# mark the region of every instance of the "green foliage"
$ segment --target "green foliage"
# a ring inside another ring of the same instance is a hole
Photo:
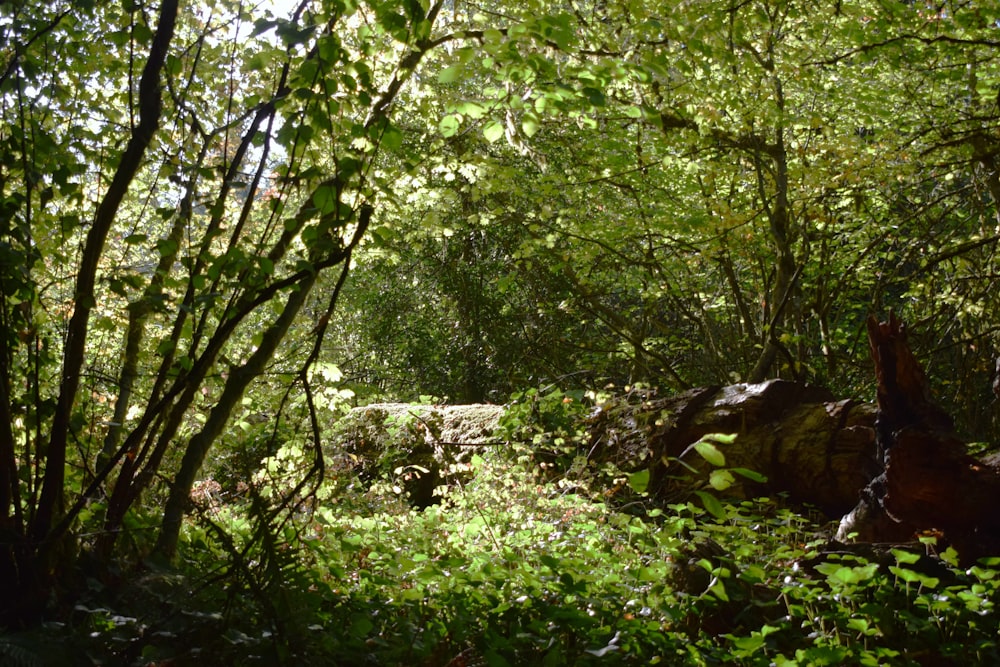
[[[416,190],[399,203],[392,231],[381,233],[351,303],[351,365],[374,384],[404,398],[413,375],[437,394],[476,401],[578,372],[596,387],[645,383],[675,388],[779,376],[816,381],[843,395],[870,394],[862,324],[867,313],[893,308],[907,320],[942,323],[914,334],[926,337],[934,358],[929,367],[965,427],[985,440],[995,427],[987,381],[996,349],[991,306],[997,191],[985,176],[997,121],[994,96],[985,92],[999,80],[989,11],[962,5],[936,12],[911,6],[888,11],[878,3],[701,3],[695,8],[631,2],[608,7],[585,3],[571,14],[547,3],[512,3],[498,23],[492,13],[456,10],[475,40],[438,55],[436,74],[404,101],[415,112],[434,110],[423,123],[411,114],[406,135],[432,151],[423,161],[407,157],[404,181]]]
[[[818,664],[995,660],[993,565],[971,570],[922,571],[901,552],[889,563],[856,555],[821,556],[803,521],[771,502],[732,507],[718,493],[753,471],[726,467],[723,433],[692,446],[708,473],[690,501],[655,509],[642,494],[649,477],[608,460],[582,423],[602,401],[595,388],[693,385],[786,376],[828,384],[840,395],[871,394],[862,320],[893,307],[925,337],[929,371],[965,430],[988,442],[998,426],[988,380],[997,356],[997,88],[996,9],[986,3],[700,2],[502,2],[490,3],[314,0],[291,15],[229,1],[188,8],[167,0],[152,8],[135,3],[0,3],[0,549],[3,624],[34,623],[51,603],[63,616],[62,637],[117,664],[145,664],[198,648],[222,663],[373,662],[438,664],[470,647],[492,664],[613,662]],[[497,455],[441,462],[434,419],[402,418],[385,433],[346,434],[333,424],[350,401],[433,395],[463,401],[498,401],[528,385],[551,388],[518,392],[501,426]],[[399,497],[409,482],[434,485],[455,466],[440,507],[414,513]],[[46,656],[29,637],[0,643],[0,655],[23,664]],[[179,569],[138,572],[177,556]]]
[[[563,391],[555,387],[545,391],[530,389],[513,395],[500,422],[497,435],[503,439],[528,444],[533,452],[568,453],[576,451],[587,436],[583,416],[588,412],[588,395],[582,390]]]
[[[0,318],[4,323],[0,350],[0,523],[11,536],[0,544],[8,594],[0,607],[1,623],[20,623],[47,604],[61,577],[71,577],[77,539],[112,559],[120,536],[131,542],[128,520],[144,501],[163,511],[154,548],[161,556],[172,557],[194,485],[206,462],[224,479],[226,494],[250,483],[261,462],[285,450],[288,460],[307,461],[306,480],[323,466],[317,453],[323,425],[350,394],[320,350],[354,252],[366,236],[381,190],[369,177],[378,162],[402,149],[404,136],[392,120],[393,102],[430,44],[433,17],[409,0],[385,3],[321,3],[290,16],[274,16],[264,9],[225,2],[192,11],[169,0],[146,12],[136,4],[1,5],[0,13],[0,256]],[[103,511],[96,533],[73,534],[83,512]],[[231,450],[210,456],[230,425],[244,436],[224,438]]]
[[[987,663],[1000,657],[994,617],[1000,577],[992,560],[963,570],[913,549],[850,551],[827,542],[822,527],[766,498],[722,506],[719,517],[691,502],[624,513],[618,506],[570,491],[557,481],[541,482],[536,470],[503,459],[473,457],[470,478],[438,505],[414,512],[387,488],[338,492],[326,500],[262,513],[250,502],[218,505],[184,532],[186,558],[175,571],[154,569],[113,589],[92,581],[71,625],[56,631],[63,639],[86,647],[92,656],[117,655],[121,665],[146,660],[211,661],[229,664],[444,664],[466,650],[491,664],[924,664],[948,660]],[[271,529],[261,532],[254,524],[266,516]],[[281,540],[272,544],[259,538],[269,532]]]

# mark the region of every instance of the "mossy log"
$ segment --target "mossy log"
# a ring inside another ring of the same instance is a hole
[[[709,434],[736,435],[731,443],[718,445],[728,468],[745,468],[766,476],[764,484],[739,477],[726,495],[738,497],[783,494],[792,502],[814,506],[833,519],[842,519],[837,539],[873,542],[907,542],[926,532],[939,534],[968,561],[985,554],[1000,554],[1000,517],[993,505],[1000,497],[1000,465],[969,456],[948,415],[933,402],[923,370],[908,347],[905,327],[892,316],[889,322],[869,321],[869,334],[877,384],[877,405],[848,399],[838,400],[824,388],[784,380],[699,388],[663,398],[650,391],[614,397],[593,408],[585,422],[587,437],[581,452],[595,465],[609,461],[625,472],[649,470],[649,492],[666,502],[688,499],[693,488],[703,487],[712,469],[690,446]],[[497,445],[493,433],[504,410],[503,406],[419,406],[392,404],[358,409],[342,443],[355,456],[387,462],[400,450],[386,442],[414,449],[403,456],[407,463],[442,460],[442,451],[462,452],[465,445]],[[401,443],[398,432],[386,440],[385,423],[401,423],[402,417],[410,417],[409,443]],[[365,425],[373,418],[381,432],[370,443]],[[438,478],[436,470],[425,489]]]
[[[635,393],[611,398],[592,410],[585,424],[588,437],[585,453],[592,463],[612,462],[625,472],[650,469],[650,493],[666,501],[686,499],[694,487],[702,486],[713,468],[688,448],[708,433],[736,434],[733,443],[719,446],[729,467],[750,469],[765,476],[768,482],[761,484],[739,477],[726,494],[737,499],[785,493],[792,502],[815,506],[832,518],[839,518],[858,503],[859,492],[878,471],[874,428],[875,406],[854,400],[837,400],[823,388],[782,380],[701,388],[666,397]],[[379,404],[356,409],[338,426],[337,449],[350,454],[362,469],[385,472],[401,465],[418,466],[431,470],[431,474],[416,475],[409,496],[420,506],[430,501],[429,491],[440,482],[440,471],[450,462],[480,448],[498,445],[493,432],[505,408],[496,405],[424,406],[405,404]]]
[[[363,480],[371,481],[382,475],[393,477],[400,483],[412,505],[425,508],[435,501],[434,490],[445,482],[455,464],[465,461],[474,453],[496,445],[494,434],[505,407],[490,404],[454,405],[429,405],[398,403],[381,403],[355,408],[338,423],[330,439],[331,456],[350,459],[342,466],[353,469]]]
[[[786,494],[794,502],[813,505],[832,518],[839,518],[857,504],[860,489],[878,472],[874,429],[875,407],[855,400],[836,400],[828,391],[814,386],[774,379],[764,383],[699,388],[665,398],[635,393],[611,398],[592,410],[584,425],[588,434],[585,453],[592,463],[613,462],[626,473],[648,468],[650,472],[649,492],[666,501],[686,499],[693,487],[702,485],[713,468],[688,448],[705,435],[716,433],[737,434],[730,445],[719,445],[729,467],[749,469],[768,477],[764,485],[741,478],[725,493],[732,497]],[[425,406],[406,404],[377,404],[353,410],[339,425],[334,440],[338,451],[350,454],[363,473],[388,472],[400,466],[417,466],[430,470],[431,474],[415,474],[409,489],[411,498],[418,506],[427,503],[447,464],[484,448],[495,448],[499,443],[493,435],[505,407],[493,405]]]

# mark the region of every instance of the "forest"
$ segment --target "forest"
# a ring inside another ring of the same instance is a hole
[[[8,665],[716,665],[936,665],[1000,663],[1000,520],[991,517],[1000,483],[1000,4],[975,0],[118,0],[3,0],[0,19],[0,667]]]

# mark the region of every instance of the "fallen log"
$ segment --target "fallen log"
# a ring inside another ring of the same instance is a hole
[[[856,506],[859,491],[877,472],[873,405],[853,400],[838,400],[824,388],[782,380],[773,380],[762,383],[697,388],[669,397],[650,397],[635,403],[619,397],[597,408],[589,421],[591,459],[614,462],[620,469],[629,472],[646,468],[650,472],[648,490],[653,496],[669,502],[688,498],[692,489],[704,483],[713,467],[692,452],[690,446],[707,435],[718,433],[737,436],[731,443],[717,447],[725,455],[725,467],[750,469],[767,477],[766,483],[757,483],[741,477],[725,492],[728,497],[745,498],[784,493],[793,503],[813,505],[834,520]]]
[[[765,383],[707,387],[661,398],[650,392],[636,392],[611,398],[594,408],[582,426],[588,434],[580,452],[596,465],[608,461],[624,472],[649,471],[649,493],[666,502],[685,500],[708,479],[712,466],[688,450],[691,444],[712,433],[737,434],[734,442],[721,447],[728,467],[750,469],[767,477],[765,484],[738,477],[725,495],[741,499],[783,493],[794,503],[813,505],[832,519],[838,519],[857,504],[859,490],[878,472],[875,456],[875,406],[854,400],[836,400],[828,390],[801,383],[773,379]],[[350,468],[367,480],[403,467],[411,478],[405,486],[413,503],[421,507],[433,501],[431,493],[435,486],[446,482],[441,473],[450,463],[483,448],[494,449],[503,444],[494,433],[504,406],[420,406],[405,404],[380,404],[352,410],[330,436],[330,469]],[[546,452],[535,451],[537,459],[546,461]],[[545,469],[561,475],[558,464]]]
[[[739,477],[726,494],[740,499],[781,493],[794,503],[812,505],[839,522],[838,541],[909,543],[923,533],[938,533],[969,562],[985,554],[1000,554],[1000,515],[992,506],[1000,497],[1000,461],[976,461],[956,434],[950,417],[933,402],[926,376],[910,350],[904,325],[891,316],[889,322],[869,321],[868,330],[877,383],[877,406],[849,399],[839,400],[823,388],[783,380],[700,388],[666,397],[643,391],[614,397],[595,407],[586,420],[585,454],[592,463],[611,462],[625,472],[649,470],[648,492],[666,502],[689,499],[692,489],[703,487],[713,467],[692,452],[691,444],[712,433],[736,434],[734,441],[719,447],[729,468],[748,468],[768,478],[763,484]],[[372,406],[354,411],[335,447],[364,469],[426,468],[432,472],[417,477],[410,497],[420,506],[431,501],[430,490],[441,481],[436,471],[443,460],[496,442],[493,432],[504,408],[500,406],[442,406],[432,409],[403,406]],[[412,418],[411,428],[400,429],[403,416]]]
[[[872,542],[909,540],[922,533],[940,534],[942,544],[953,546],[965,563],[986,555],[1000,555],[1000,514],[995,509],[1000,496],[1000,468],[988,461],[979,461],[967,453],[965,443],[956,435],[951,418],[933,402],[926,376],[909,347],[906,327],[891,313],[888,322],[879,322],[873,317],[868,320],[868,334],[877,383],[876,443],[881,470],[863,489],[859,503],[841,522],[836,538]]]
[[[484,404],[458,405],[432,405],[397,403],[379,403],[352,409],[331,431],[327,454],[333,475],[349,470],[367,484],[380,477],[392,478],[413,506],[424,508],[436,502],[435,489],[460,477],[453,471],[455,464],[466,462],[475,454],[499,444],[493,437],[504,410],[503,406]]]

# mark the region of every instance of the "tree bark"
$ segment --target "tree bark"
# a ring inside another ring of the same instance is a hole
[[[91,311],[94,307],[98,267],[106,241],[126,193],[159,126],[162,107],[160,76],[174,33],[178,11],[178,0],[165,0],[161,6],[155,34],[139,83],[139,123],[134,127],[105,195],[98,207],[85,241],[78,269],[74,294],[74,309],[67,329],[58,397],[45,450],[44,472],[38,503],[25,536],[20,531],[4,530],[0,538],[0,577],[5,590],[5,599],[0,605],[0,616],[5,623],[22,621],[39,611],[45,604],[59,548],[64,541],[51,531],[64,507],[66,455],[71,420],[84,364]],[[9,472],[9,457],[4,467]]]
[[[905,327],[892,315],[888,322],[869,321],[868,327],[877,383],[877,406],[850,400],[837,401],[824,389],[784,380],[697,389],[666,398],[645,397],[638,403],[621,398],[605,403],[589,418],[591,457],[616,463],[623,471],[650,470],[649,492],[671,503],[688,498],[693,487],[703,486],[712,467],[694,452],[690,446],[709,433],[736,434],[733,443],[716,445],[726,458],[725,466],[751,469],[767,477],[765,484],[741,479],[724,493],[740,498],[782,493],[794,502],[811,504],[832,518],[842,518],[836,539],[870,542],[910,542],[925,534],[940,536],[939,547],[954,546],[963,562],[973,562],[981,556],[1000,554],[1000,515],[994,509],[1000,494],[1000,455],[982,462],[969,455],[948,414],[933,402],[927,378],[908,345]]]
[[[854,400],[836,400],[826,389],[780,379],[762,383],[697,388],[668,398],[649,397],[637,403],[626,398],[609,401],[594,411],[589,421],[591,459],[613,462],[624,471],[650,470],[648,491],[659,498],[670,502],[688,498],[691,489],[703,485],[713,468],[689,448],[704,436],[715,433],[737,435],[733,443],[716,445],[726,458],[726,467],[750,469],[767,477],[766,483],[758,483],[736,476],[736,484],[724,492],[730,497],[749,498],[764,495],[786,494],[792,502],[813,505],[832,518],[838,518],[857,504],[859,491],[877,471],[874,426],[875,406]]]
[[[1000,554],[1000,517],[995,510],[995,504],[1000,497],[1000,468],[990,462],[979,461],[967,453],[965,445],[955,432],[950,417],[932,401],[928,382],[922,368],[909,348],[906,327],[891,314],[888,322],[868,321],[868,334],[878,387],[878,414],[876,434],[882,470],[865,488],[858,506],[842,520],[837,539],[847,539],[851,535],[863,541],[893,541],[911,539],[924,532],[942,536],[941,546],[952,545],[964,562],[972,562],[983,555]]]
[[[281,314],[265,332],[258,347],[244,366],[234,369],[227,380],[220,399],[210,413],[202,430],[192,437],[186,448],[181,465],[172,483],[155,549],[158,554],[168,560],[172,559],[175,553],[183,516],[188,507],[188,500],[192,486],[211,446],[221,433],[229,418],[233,409],[242,398],[251,381],[260,376],[285,336],[292,322],[300,310],[316,280],[316,274],[312,273],[291,292]]]

